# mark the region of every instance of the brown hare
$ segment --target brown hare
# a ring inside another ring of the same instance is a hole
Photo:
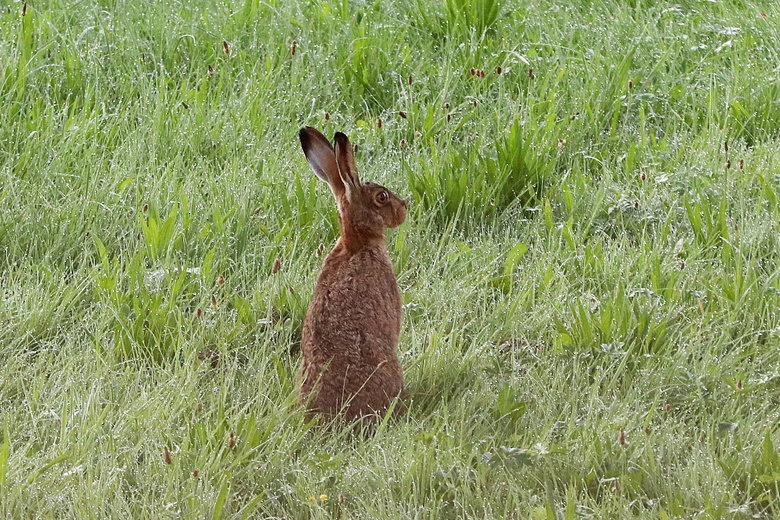
[[[333,146],[321,132],[309,126],[299,131],[300,141],[307,160],[317,177],[329,184],[337,202],[340,236],[335,246],[325,259],[316,283],[312,300],[306,315],[302,332],[301,403],[308,407],[309,414],[330,417],[341,415],[348,420],[381,415],[401,393],[403,388],[402,369],[397,357],[397,347],[402,317],[401,297],[385,242],[384,231],[404,223],[407,213],[406,203],[386,188],[371,182],[360,183],[352,147],[346,135],[340,132],[336,133]]]

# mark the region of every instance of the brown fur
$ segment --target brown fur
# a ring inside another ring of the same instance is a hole
[[[325,258],[304,323],[302,335],[301,403],[307,406],[310,413],[331,416],[342,414],[348,420],[384,413],[403,388],[402,370],[396,355],[402,316],[401,298],[385,242],[384,230],[402,224],[407,214],[405,202],[385,188],[374,183],[363,183],[359,181],[352,148],[347,137],[340,132],[334,136],[334,146],[316,129],[308,127],[300,131],[301,145],[308,161],[317,176],[329,184],[337,201],[341,235],[332,251]]]

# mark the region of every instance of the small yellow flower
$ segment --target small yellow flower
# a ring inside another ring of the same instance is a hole
[[[326,501],[328,497],[326,494],[321,494],[319,498],[321,502],[322,501]]]
[[[310,496],[309,499],[310,502],[315,502],[316,500],[317,499],[313,496]]]

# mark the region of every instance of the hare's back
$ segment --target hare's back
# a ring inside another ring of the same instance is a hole
[[[348,254],[336,248],[328,255],[318,278],[311,307],[309,313],[320,318],[321,332],[326,333],[330,330],[340,336],[344,334],[359,334],[363,337],[374,337],[378,340],[396,345],[401,326],[401,298],[389,256],[386,251],[378,251],[373,249],[363,250],[354,254]]]

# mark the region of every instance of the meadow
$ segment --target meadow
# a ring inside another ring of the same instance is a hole
[[[282,2],[277,0],[10,0],[0,5],[0,511],[3,518],[183,518],[394,519],[762,518],[780,515],[780,8],[770,0],[403,0]],[[313,177],[296,136],[304,124],[351,136],[363,179],[383,183],[409,201],[409,217],[387,240],[405,305],[399,355],[405,370],[407,413],[366,436],[353,425],[323,427],[307,422],[295,399],[301,326],[320,265],[339,233],[329,187]]]

